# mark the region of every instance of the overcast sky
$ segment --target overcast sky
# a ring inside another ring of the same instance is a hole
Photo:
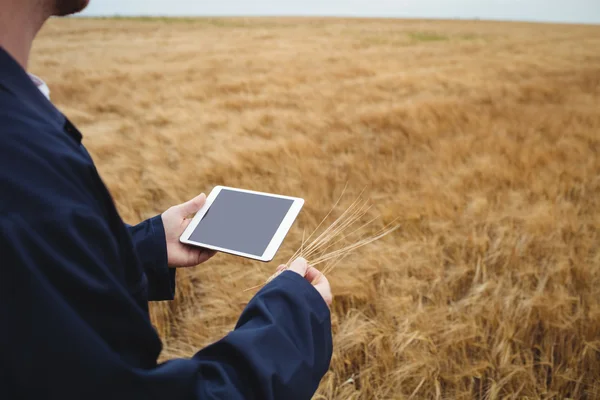
[[[566,22],[600,23],[600,0],[253,0],[219,0],[215,1],[201,0],[93,0],[83,15],[153,15],[202,16],[229,15],[249,16],[262,15],[298,15],[402,17],[487,19]]]

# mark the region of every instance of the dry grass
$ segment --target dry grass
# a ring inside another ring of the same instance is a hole
[[[356,196],[367,183],[375,206],[365,217],[383,214],[380,228],[398,217],[401,229],[344,259],[329,276],[336,296],[333,311],[335,355],[316,398],[348,399],[469,398],[600,398],[600,156],[600,26],[533,25],[512,23],[302,19],[144,20],[69,20],[52,20],[37,42],[31,70],[49,81],[55,102],[77,123],[125,219],[132,223],[220,184],[306,197],[306,206],[279,253],[278,262],[285,262],[335,201],[347,181],[349,196]],[[165,343],[164,357],[187,356],[230,331],[250,295],[242,290],[262,282],[276,267],[220,254],[207,265],[180,272],[176,302],[153,305],[151,315]]]

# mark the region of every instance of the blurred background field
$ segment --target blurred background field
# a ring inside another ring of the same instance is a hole
[[[165,344],[163,359],[190,355],[229,332],[252,293],[242,291],[263,281],[300,246],[303,231],[314,228],[348,183],[347,203],[365,187],[382,219],[373,230],[398,217],[401,229],[344,260],[330,276],[335,296],[333,311],[335,355],[315,399],[502,398],[600,398],[600,26],[588,26],[462,21],[273,18],[269,19],[74,19],[50,20],[36,43],[30,71],[48,81],[54,102],[77,124],[126,222],[135,223],[220,184],[305,197],[306,205],[274,262],[266,265],[221,254],[200,267],[179,272],[176,302],[152,304],[152,318]]]

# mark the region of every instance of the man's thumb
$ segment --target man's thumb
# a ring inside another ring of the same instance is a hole
[[[205,203],[206,199],[206,195],[203,193],[187,202],[180,205],[180,209],[181,213],[185,216],[197,213],[202,207]]]
[[[297,273],[303,277],[305,276],[308,269],[308,264],[306,260],[301,257],[296,259],[291,263],[289,270]]]

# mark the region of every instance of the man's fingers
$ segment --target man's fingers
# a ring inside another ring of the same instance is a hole
[[[276,272],[280,272],[284,270],[286,267],[286,265],[284,264],[280,265],[279,265],[276,270]]]
[[[309,267],[306,273],[306,279],[310,282],[314,284],[318,282],[318,279],[323,275],[320,271],[313,267]]]
[[[307,271],[308,267],[307,261],[304,258],[300,257],[293,261],[290,266],[289,270],[297,273],[303,277],[305,276]]]
[[[204,263],[205,262],[211,258],[216,254],[216,251],[207,249],[203,249],[200,253],[198,259],[198,264]]]
[[[333,298],[328,280],[325,275],[315,268],[308,266],[307,261],[303,258],[295,259],[290,266],[289,270],[295,272],[304,277],[307,281],[311,283],[321,296],[327,305],[327,306],[331,306]]]
[[[178,206],[180,213],[184,216],[194,214],[198,212],[206,202],[206,195],[203,193],[191,200]]]

